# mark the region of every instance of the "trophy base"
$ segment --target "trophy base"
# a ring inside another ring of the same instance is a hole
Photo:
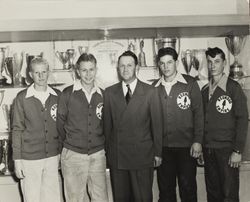
[[[242,65],[236,62],[234,64],[230,65],[230,70],[229,77],[235,80],[237,80],[241,79],[244,75],[242,71]]]
[[[3,175],[7,175],[5,176],[10,175],[11,175],[11,172],[9,170],[5,170],[4,172],[3,170]]]

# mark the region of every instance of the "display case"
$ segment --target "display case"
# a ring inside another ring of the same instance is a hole
[[[202,53],[205,48],[217,46],[223,49],[227,57],[227,65],[225,71],[229,75],[229,66],[233,63],[234,59],[225,42],[225,37],[230,35],[239,36],[245,36],[246,41],[238,57],[243,66],[243,71],[246,77],[250,75],[250,64],[249,5],[247,1],[243,0],[200,1],[192,0],[188,2],[183,0],[178,1],[135,1],[131,2],[117,1],[74,1],[58,0],[49,2],[45,1],[22,1],[0,2],[2,10],[0,14],[0,65],[1,69],[0,84],[0,115],[1,163],[11,161],[11,152],[7,149],[5,140],[11,141],[11,105],[17,93],[31,83],[28,73],[30,59],[35,56],[44,57],[49,63],[51,72],[48,83],[61,90],[75,81],[74,64],[81,53],[86,52],[92,53],[96,56],[98,69],[97,82],[103,89],[119,81],[116,70],[118,56],[125,50],[132,50],[140,58],[144,53],[144,58],[138,71],[138,77],[145,82],[151,83],[153,79],[159,78],[159,74],[155,59],[159,40],[164,44],[164,40],[177,40],[176,48],[179,53],[179,63],[178,70],[182,73],[200,77],[199,84],[201,88],[207,81],[206,62],[204,57],[199,59],[200,65],[197,69],[193,65],[189,72],[181,61],[181,51],[193,50]],[[242,167],[242,176],[246,176],[249,170],[250,152],[250,134],[248,134],[245,150],[243,156],[245,163]],[[249,102],[250,98],[250,79],[245,77],[241,82]],[[9,17],[7,12],[11,8],[17,11],[15,16]],[[8,151],[9,160],[2,156]],[[6,179],[3,168],[1,179]],[[67,12],[70,6],[75,12]],[[55,6],[61,11],[55,12]],[[11,185],[17,186],[14,180]],[[242,181],[243,185],[250,185]],[[202,169],[198,172],[203,175]],[[10,172],[12,166],[10,162]],[[108,12],[104,12],[105,8]]]

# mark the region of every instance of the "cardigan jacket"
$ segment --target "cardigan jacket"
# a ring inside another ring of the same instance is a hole
[[[87,99],[84,92],[81,89],[73,91],[73,87],[72,85],[64,89],[59,99],[58,109],[58,113],[57,128],[60,135],[60,139],[62,142],[64,147],[73,151],[84,154],[91,154],[105,148],[104,147],[103,123],[102,119],[103,99],[102,95],[97,92],[95,92],[92,96],[90,103],[88,103]]]
[[[25,89],[18,93],[14,102],[13,115],[12,145],[13,149],[13,160],[19,159],[34,160],[41,159],[57,155],[60,151],[60,145],[57,131],[56,126],[56,116],[58,96],[50,94],[48,98],[45,103],[45,106],[42,105],[41,101],[34,97],[26,97],[27,89]],[[60,90],[53,89],[59,96]]]
[[[229,78],[228,78],[225,91],[219,87],[216,88],[213,94],[209,100],[209,89],[207,84],[202,90],[205,118],[205,125],[204,146],[210,148],[217,148],[230,147],[235,150],[242,152],[243,151],[247,133],[248,123],[248,111],[247,106],[246,97],[243,92],[240,85],[235,81]]]
[[[186,82],[182,82],[178,81],[172,87],[169,95],[167,94],[164,86],[159,84],[158,88],[159,88],[161,104],[163,112],[163,124],[164,132],[163,147],[190,147],[194,142],[202,143],[203,137],[203,133],[204,121],[202,99],[201,93],[198,85],[194,78],[190,76],[186,75],[182,75]],[[160,80],[155,80],[152,85],[155,86]]]

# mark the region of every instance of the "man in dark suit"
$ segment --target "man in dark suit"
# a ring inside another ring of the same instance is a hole
[[[138,80],[136,74],[138,61],[136,55],[130,51],[125,51],[118,59],[118,73],[122,81],[106,89],[104,95],[104,131],[106,139],[106,150],[108,161],[110,168],[111,182],[113,193],[114,202],[152,202],[153,167],[161,165],[162,135],[162,121],[159,97],[157,88],[155,88]]]

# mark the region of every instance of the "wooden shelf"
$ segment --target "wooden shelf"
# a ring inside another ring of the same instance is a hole
[[[76,40],[99,40],[104,38],[104,37],[112,39],[133,38],[137,37],[144,38],[167,37],[216,37],[230,35],[249,35],[249,16],[245,15],[202,15],[198,16],[165,16],[143,17],[114,17],[98,18],[48,19],[42,19],[38,20],[28,19],[19,20],[15,19],[9,20],[0,20],[0,42],[17,42],[40,41],[53,41]]]

